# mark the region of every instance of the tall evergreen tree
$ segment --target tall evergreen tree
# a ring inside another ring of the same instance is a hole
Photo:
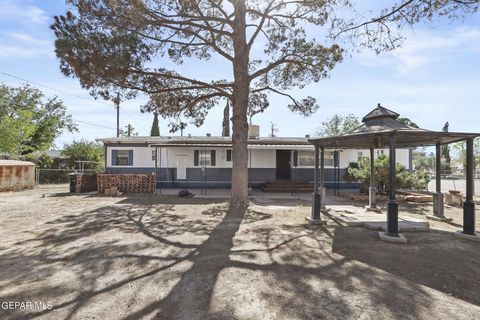
[[[153,137],[154,136],[160,136],[160,132],[158,119],[158,115],[155,111],[150,135]]]
[[[450,149],[448,144],[444,144],[446,145],[442,145],[441,152],[442,157],[448,165],[449,168],[451,163]],[[449,122],[446,122],[443,127],[442,130],[444,132],[449,132]]]
[[[225,106],[223,115],[222,132],[222,136],[230,137],[230,106],[228,100],[227,101],[226,106]]]

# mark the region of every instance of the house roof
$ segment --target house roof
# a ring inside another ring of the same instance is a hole
[[[54,159],[65,159],[69,158],[63,155],[62,155],[60,150],[49,150],[45,152],[47,155]]]
[[[0,166],[34,166],[36,165],[32,162],[27,161],[11,160],[0,160]]]
[[[232,137],[207,136],[203,137],[199,136],[185,136],[181,137],[175,136],[147,137],[126,137],[97,139],[106,144],[147,144],[153,146],[204,146],[231,147],[232,143]],[[249,146],[266,146],[270,145],[277,146],[309,146],[311,145],[306,138],[290,137],[260,137],[258,138],[249,138],[248,141]]]
[[[403,123],[398,120],[399,114],[379,105],[362,119],[362,125],[347,133],[341,135],[330,137],[307,139],[310,143],[327,148],[381,148],[389,145],[390,136],[395,135],[396,147],[405,147],[426,146],[435,145],[436,143],[445,144],[461,141],[470,138],[480,137],[480,133],[442,132],[433,131],[425,129],[411,127]]]

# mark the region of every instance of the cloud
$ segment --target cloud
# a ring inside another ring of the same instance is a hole
[[[0,59],[5,60],[9,59],[13,61],[15,59],[38,59],[53,58],[53,44],[48,26],[49,17],[45,11],[38,7],[22,1],[0,0],[0,38]]]
[[[21,6],[16,3],[12,1],[2,1],[0,4],[0,19],[3,21],[14,21],[19,22],[23,24],[45,24],[49,19],[45,11],[38,7],[30,5]]]
[[[39,45],[48,45],[49,41],[35,38],[32,36],[24,33],[16,32],[12,32],[14,31],[10,32],[5,32],[1,33],[8,37],[25,43],[29,43]]]
[[[459,51],[464,52],[470,51],[475,52],[480,52],[480,28],[471,28],[461,27],[453,30],[442,35],[437,34],[432,31],[425,31],[417,33],[405,41],[402,47],[398,48],[391,52],[377,55],[370,51],[362,51],[355,59],[365,66],[391,66],[400,74],[407,74],[413,71],[417,71],[435,61],[441,60],[445,56]]]
[[[52,42],[47,40],[34,38],[34,37],[28,34],[18,32],[8,31],[0,33],[0,59],[16,59],[20,58],[35,59],[54,58],[52,46],[53,48]]]
[[[54,57],[53,52],[50,48],[37,48],[22,46],[6,45],[0,44],[0,59],[19,58],[23,58],[32,59],[34,58],[43,59],[46,57]]]

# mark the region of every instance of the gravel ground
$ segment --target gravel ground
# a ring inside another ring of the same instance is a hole
[[[451,234],[461,225],[461,209],[449,208],[445,213],[455,219],[452,224],[432,222],[432,233],[407,233],[408,245],[387,244],[378,240],[376,232],[362,228],[345,227],[330,220],[326,227],[313,227],[305,224],[304,217],[309,214],[309,203],[279,199],[252,204],[246,212],[231,209],[223,200],[201,199],[182,199],[172,196],[135,195],[116,198],[62,193],[67,188],[63,186],[0,194],[0,228],[2,236],[0,247],[0,319],[328,319],[480,319],[480,266],[479,243],[458,239]],[[432,211],[430,205],[401,205],[401,213],[419,217]],[[43,302],[52,308],[9,308],[7,302]]]

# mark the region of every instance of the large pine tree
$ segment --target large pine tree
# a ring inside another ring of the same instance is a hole
[[[350,1],[274,0],[199,0],[195,1],[173,0],[166,1],[148,0],[69,0],[72,10],[61,16],[56,16],[52,27],[57,38],[55,44],[62,72],[68,76],[78,77],[83,87],[89,89],[92,94],[111,99],[120,90],[123,97],[134,97],[139,91],[149,96],[151,105],[160,114],[181,121],[182,117],[193,118],[196,125],[201,125],[207,113],[221,99],[228,98],[232,103],[233,142],[232,197],[234,204],[242,206],[248,204],[248,190],[247,149],[249,104],[268,106],[268,94],[279,94],[289,99],[288,108],[308,117],[319,108],[314,98],[297,99],[287,91],[327,77],[331,69],[342,60],[343,51],[337,38],[344,35],[378,51],[393,49],[403,40],[398,33],[405,24],[412,24],[424,18],[430,18],[437,13],[448,15],[452,12],[475,12],[478,8],[477,2],[452,0],[436,1],[404,0],[370,18],[358,17]],[[168,57],[174,63],[181,64],[187,59],[209,60],[213,55],[231,64],[231,76],[227,79],[206,79],[210,73],[203,73],[201,79],[193,77],[189,73],[167,68],[160,62],[162,57]],[[157,97],[167,95],[167,103],[160,103]],[[344,19],[338,14],[345,13],[354,20]]]

